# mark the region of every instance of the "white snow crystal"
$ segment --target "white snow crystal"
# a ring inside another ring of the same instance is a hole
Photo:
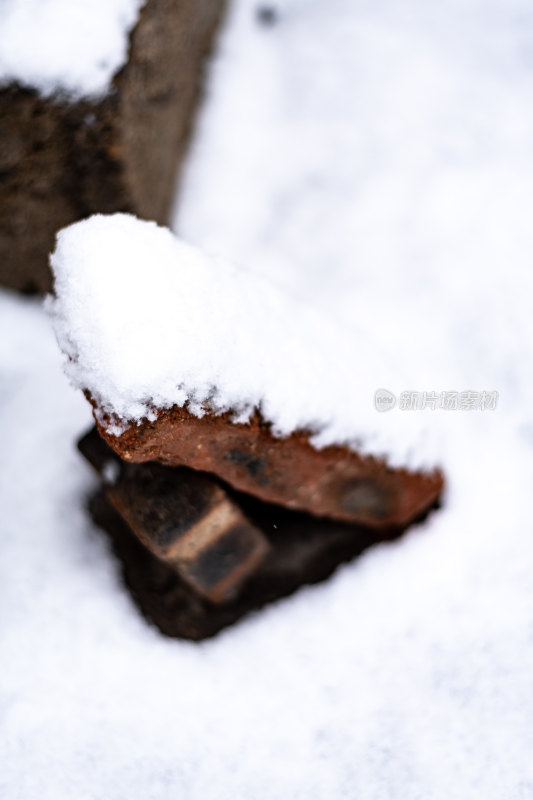
[[[128,51],[128,36],[136,21],[144,0],[27,0],[2,0],[0,7],[0,84],[14,82],[37,89],[44,96],[62,94],[74,99],[81,97],[97,97],[106,94],[113,77],[126,60]]]
[[[68,358],[66,368],[74,384],[89,391],[112,420],[113,429],[152,415],[154,410],[185,405],[199,417],[208,409],[218,413],[231,409],[242,422],[258,407],[280,437],[302,428],[313,431],[316,446],[343,442],[377,455],[389,455],[392,461],[419,463],[429,460],[429,449],[423,436],[422,415],[389,416],[377,413],[373,405],[374,391],[381,386],[400,387],[398,372],[368,337],[356,329],[341,325],[306,301],[251,272],[207,256],[152,222],[143,222],[125,214],[97,215],[60,231],[51,263],[55,276],[56,298],[49,302],[60,346]]]

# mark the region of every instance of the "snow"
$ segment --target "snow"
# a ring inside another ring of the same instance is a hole
[[[231,412],[243,423],[257,407],[279,437],[301,429],[316,431],[312,441],[320,445],[350,442],[364,452],[389,457],[392,463],[428,463],[428,437],[423,438],[422,415],[407,415],[402,427],[390,416],[380,417],[373,406],[374,391],[383,383],[398,386],[394,362],[373,345],[371,337],[352,325],[338,326],[333,318],[260,276],[209,257],[174,237],[168,230],[123,214],[97,215],[60,231],[51,261],[55,279],[53,297],[48,304],[72,384],[89,391],[98,403],[99,416],[110,415],[109,429],[116,432],[145,417],[154,418],[158,409],[186,405],[195,414]]]
[[[144,622],[121,584],[118,567],[103,536],[91,525],[83,506],[97,479],[72,446],[74,438],[90,424],[90,410],[82,395],[67,385],[50,323],[36,303],[0,294],[1,428],[2,432],[0,572],[0,764],[0,796],[5,800],[38,796],[44,800],[112,800],[181,797],[198,800],[244,797],[265,800],[275,797],[355,797],[448,800],[450,792],[466,800],[532,797],[533,781],[531,758],[533,652],[530,513],[531,445],[509,434],[500,413],[492,418],[499,423],[490,437],[470,435],[455,448],[447,507],[397,543],[376,547],[323,585],[308,588],[202,645],[166,640]]]
[[[38,90],[42,96],[59,95],[73,100],[85,97],[97,98],[108,93],[113,77],[127,60],[130,31],[135,25],[143,0],[23,0],[2,0],[0,11],[0,85],[12,82]]]
[[[279,21],[273,28],[257,24],[254,2],[238,2],[220,45],[207,103],[189,163],[173,226],[184,239],[215,254],[242,264],[305,298],[343,324],[355,324],[411,373],[403,386],[383,386],[392,390],[498,390],[507,409],[527,409],[530,384],[520,365],[529,356],[532,236],[530,221],[533,160],[533,106],[527,100],[533,90],[533,8],[520,0],[483,2],[476,0],[430,4],[417,0],[369,2],[294,0],[272,4],[279,9]]]
[[[253,3],[238,0],[213,69],[208,100],[177,211],[176,228],[185,239],[314,303],[318,314],[334,313],[338,325],[352,322],[413,370],[408,389],[495,389],[501,394],[496,412],[392,411],[378,416],[403,424],[407,415],[428,417],[438,430],[449,485],[444,508],[397,543],[377,547],[321,585],[304,590],[201,646],[164,639],[140,618],[124,588],[106,542],[84,514],[84,500],[96,481],[72,445],[91,420],[87,402],[67,383],[48,318],[36,303],[0,293],[0,425],[3,446],[0,487],[0,796],[6,800],[22,798],[101,800],[268,798],[362,798],[372,800],[533,799],[533,602],[530,492],[533,469],[531,282],[533,163],[531,13],[521,0],[428,4],[418,0],[323,4],[306,0],[284,6],[276,26],[258,26]]]

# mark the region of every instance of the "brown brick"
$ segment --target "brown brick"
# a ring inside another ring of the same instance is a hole
[[[313,517],[266,504],[248,497],[246,513],[262,531],[271,546],[269,552],[255,571],[242,586],[238,594],[223,603],[213,604],[199,594],[173,569],[147,551],[110,504],[104,492],[100,492],[91,500],[90,507],[93,518],[109,535],[122,566],[125,581],[142,613],[167,636],[200,640],[214,635],[252,612],[293,593],[304,585],[325,580],[341,564],[356,557],[367,548],[381,539],[399,535],[400,530],[377,531]],[[354,609],[354,614],[365,612],[360,609]]]
[[[243,583],[256,569],[270,549],[266,538],[245,516],[236,503],[212,477],[186,468],[168,469],[158,464],[122,465],[115,461],[114,465],[118,473],[105,490],[109,501],[147,549],[176,572],[200,595],[215,603],[226,601],[237,593]],[[95,432],[81,441],[80,449],[92,464],[105,476],[113,457],[108,455],[106,446]]]
[[[125,580],[142,613],[166,635],[196,640],[212,636],[251,612],[292,593],[304,585],[324,580],[342,563],[352,559],[376,542],[397,537],[402,533],[402,528],[382,528],[378,530],[315,517],[262,502],[251,496],[237,493],[232,497],[246,517],[264,537],[269,550],[232,596],[226,596],[223,602],[213,603],[176,569],[174,564],[160,557],[175,539],[175,534],[155,537],[155,547],[146,529],[142,537],[137,536],[109,501],[108,490],[102,489],[91,499],[90,508],[93,518],[109,535],[121,563]],[[172,467],[126,464],[120,461],[93,429],[78,443],[82,453],[98,470],[111,475],[120,469],[120,475],[115,486],[132,481],[122,501],[128,504],[137,502],[131,497],[140,475],[150,484],[149,473],[143,470],[155,468],[173,484],[175,474],[190,471]],[[177,526],[179,540],[180,519],[175,517],[180,503],[158,478],[159,491],[165,505],[170,502],[168,514]],[[216,545],[205,553],[206,559],[200,567],[208,576],[212,568],[217,575],[225,548],[217,549]],[[138,500],[142,525],[146,525],[145,491],[141,488]],[[193,522],[193,512],[186,508],[187,521]],[[229,552],[234,547],[230,535]],[[136,508],[129,516],[137,516]],[[153,524],[146,527],[153,530]]]
[[[183,465],[215,474],[238,490],[255,496],[264,501],[334,519],[376,528],[403,527],[422,514],[435,503],[443,488],[443,475],[438,471],[424,473],[390,468],[383,460],[360,455],[342,447],[329,447],[318,451],[311,445],[306,432],[298,432],[284,439],[275,438],[258,414],[247,424],[233,423],[229,414],[217,416],[207,414],[200,419],[181,408],[175,407],[167,411],[160,412],[155,422],[144,421],[131,427],[119,437],[111,435],[99,424],[100,434],[121,458],[132,463],[154,461],[173,466]]]

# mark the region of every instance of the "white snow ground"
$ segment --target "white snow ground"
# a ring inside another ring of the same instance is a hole
[[[411,354],[414,384],[392,390],[497,389],[500,401],[496,412],[393,411],[389,414],[427,413],[444,437],[442,456],[450,480],[445,508],[399,542],[373,549],[322,586],[307,589],[201,646],[166,640],[144,623],[120,584],[119,569],[105,542],[83,513],[83,499],[95,480],[72,446],[90,420],[84,399],[67,386],[48,320],[36,303],[0,294],[0,405],[3,452],[0,488],[0,797],[11,800],[198,798],[339,798],[423,800],[530,800],[533,796],[533,553],[530,497],[533,462],[531,350],[533,159],[533,10],[522,0],[446,0],[437,6],[418,0],[368,2],[293,0],[274,27],[258,27],[250,0],[238,0],[215,65],[210,93],[175,224],[185,238],[267,274],[304,295],[323,310],[366,327],[390,350]]]

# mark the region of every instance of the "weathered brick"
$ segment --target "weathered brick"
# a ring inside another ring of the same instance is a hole
[[[145,421],[128,429],[119,437],[109,434],[103,425],[99,425],[100,434],[123,460],[133,463],[154,461],[173,466],[183,465],[214,474],[238,490],[255,496],[265,501],[329,518],[370,526],[376,529],[407,525],[435,503],[443,488],[443,476],[439,471],[419,472],[391,468],[381,459],[361,455],[342,447],[327,447],[319,451],[311,445],[306,432],[299,432],[283,439],[274,437],[269,426],[257,415],[247,424],[233,423],[229,414],[218,416],[207,414],[200,419],[181,407],[159,412],[156,422]]]
[[[114,456],[95,431],[80,442],[80,449],[89,461],[104,475],[111,463],[117,468],[116,480],[108,484],[105,491],[112,505],[147,549],[173,569],[198,593],[214,603],[225,601],[238,592],[242,584],[256,569],[270,549],[266,538],[244,515],[237,504],[211,476],[185,468],[168,469],[158,464],[125,465],[113,460]]]

